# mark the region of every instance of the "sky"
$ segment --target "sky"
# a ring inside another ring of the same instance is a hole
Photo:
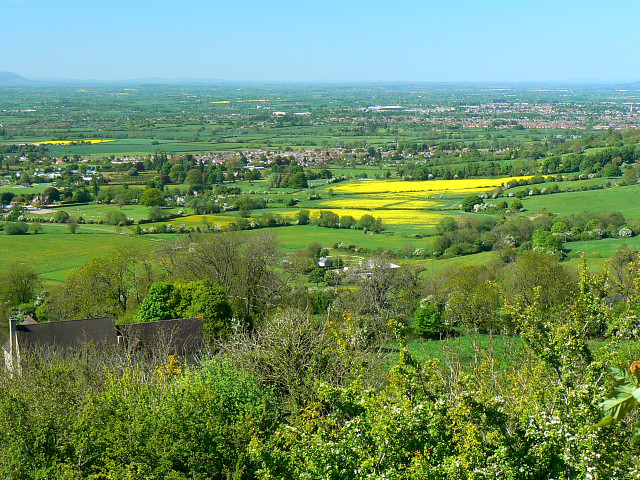
[[[0,0],[0,71],[11,71],[28,78],[119,80],[159,77],[275,82],[640,82],[640,3],[636,0],[610,2],[586,0],[525,1],[453,0],[394,1],[328,0],[237,0],[233,1],[203,0],[84,0]]]

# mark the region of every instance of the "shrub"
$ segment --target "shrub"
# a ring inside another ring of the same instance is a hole
[[[20,222],[6,222],[4,228],[5,233],[8,235],[23,235],[27,233],[28,229],[28,224],[25,222],[18,221]]]
[[[70,216],[67,212],[63,210],[60,210],[55,213],[53,220],[56,223],[64,223],[68,220]]]

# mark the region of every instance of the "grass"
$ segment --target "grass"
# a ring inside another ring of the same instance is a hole
[[[80,226],[76,234],[70,234],[65,225],[44,225],[43,233],[35,235],[16,236],[0,235],[0,256],[3,260],[0,264],[0,273],[4,273],[10,263],[16,262],[29,264],[42,274],[45,286],[63,281],[70,272],[94,258],[105,255],[114,250],[131,246],[145,249],[161,240],[152,236],[142,236],[119,234],[105,226]]]
[[[621,213],[629,223],[640,218],[640,185],[627,186],[608,188],[597,190],[582,191],[525,197],[522,201],[524,208],[529,212],[535,214],[545,209],[550,212],[562,215],[567,215],[589,211],[597,211],[602,212],[617,211]]]
[[[472,334],[446,338],[441,340],[433,340],[413,339],[409,340],[407,345],[411,354],[421,361],[436,359],[443,365],[464,370],[466,365],[470,365],[486,359],[501,359],[504,363],[514,358],[519,354],[522,344],[521,339],[516,336],[497,335],[493,336],[486,334]]]

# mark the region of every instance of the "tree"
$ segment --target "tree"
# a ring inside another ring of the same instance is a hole
[[[502,282],[506,297],[513,303],[516,299],[525,305],[531,305],[537,297],[544,309],[567,302],[575,292],[576,277],[553,256],[542,252],[532,251],[527,251],[518,256],[517,260],[506,267],[502,274]],[[536,298],[536,289],[541,290]]]
[[[119,211],[108,210],[106,215],[105,222],[110,225],[127,225],[128,220],[125,214]]]
[[[445,296],[444,300],[446,317],[450,325],[458,325],[476,332],[498,332],[502,326],[501,320],[497,314],[501,304],[501,300],[498,289],[491,277],[492,273],[487,267],[475,266],[460,266],[452,269],[449,273],[449,278],[444,285],[442,290]]]
[[[91,196],[88,191],[84,188],[80,188],[82,189],[76,189],[73,194],[73,201],[76,203],[86,203],[91,201],[92,200]]]
[[[34,299],[37,291],[42,285],[40,274],[31,266],[19,263],[13,263],[9,265],[6,273],[0,275],[0,300],[14,306],[30,302]]]
[[[0,205],[9,205],[14,197],[15,197],[15,193],[8,191],[2,191],[4,192],[0,192]]]
[[[163,320],[176,318],[175,307],[172,301],[175,288],[171,282],[160,282],[152,285],[143,301],[139,307],[134,318],[134,322],[143,322]]]
[[[316,283],[317,286],[324,281],[325,270],[324,269],[319,267],[315,267],[310,273],[308,276],[308,280],[311,282]]]
[[[299,211],[298,212],[296,216],[296,221],[298,225],[306,225],[308,224],[310,219],[310,215],[308,210],[303,209]]]
[[[73,217],[69,217],[66,222],[68,229],[70,233],[75,234],[77,230],[78,226],[78,224],[77,220]]]
[[[622,172],[619,166],[614,164],[611,164],[604,169],[603,175],[608,178],[611,178],[618,177],[622,176]]]
[[[195,235],[188,239],[169,244],[158,253],[158,258],[170,278],[189,280],[207,280],[213,284],[220,284],[233,308],[236,317],[247,325],[251,325],[255,317],[267,315],[271,307],[277,303],[279,291],[287,283],[275,272],[279,249],[273,232],[263,230],[249,235],[239,232],[231,232],[215,235]]]
[[[41,230],[42,232],[42,227],[40,223],[41,222],[34,222],[30,224],[30,227],[34,234],[38,234]]]
[[[154,188],[146,188],[141,197],[140,203],[145,206],[165,206],[165,199],[162,193],[158,189]]]
[[[135,322],[157,321],[183,317],[203,317],[205,335],[217,336],[226,332],[230,329],[231,325],[232,310],[222,289],[219,285],[214,285],[207,281],[194,281],[186,283],[178,282],[174,284],[169,282],[162,282],[152,285],[147,295],[138,310],[134,318]]]
[[[340,217],[339,224],[340,228],[345,229],[350,229],[355,227],[356,223],[356,221],[354,217],[350,215],[344,215]]]
[[[160,206],[152,206],[149,212],[148,219],[153,222],[157,222],[161,221],[164,217],[164,214]]]
[[[54,215],[53,220],[54,218],[54,222],[59,223],[65,223],[70,217],[70,216],[66,211],[62,210],[58,210]]]
[[[297,172],[289,177],[288,184],[288,188],[300,189],[308,187],[308,183],[306,175],[302,172]]]
[[[180,301],[174,300],[176,304],[176,313],[181,317],[203,317],[203,327],[205,336],[209,337],[213,337],[221,335],[227,332],[231,329],[231,320],[233,315],[233,311],[221,286],[213,284],[207,281],[195,281],[193,282],[176,284],[175,292]]]
[[[414,317],[413,329],[415,334],[424,338],[438,338],[447,331],[447,326],[443,321],[442,316],[437,306],[425,299],[421,303],[414,313]]]
[[[471,212],[476,204],[482,204],[483,202],[482,198],[480,196],[476,195],[472,195],[464,198],[461,205],[462,210],[466,212]]]
[[[314,257],[314,253],[308,249],[300,250],[293,253],[291,262],[293,270],[298,273],[306,274],[310,272],[314,269],[316,265]]]
[[[59,201],[60,199],[60,193],[58,189],[54,187],[47,187],[43,193],[43,199],[45,204],[53,203]]]
[[[191,169],[187,174],[185,182],[189,187],[191,189],[197,189],[202,186],[203,180],[202,173],[197,169]]]
[[[103,257],[95,258],[68,275],[64,282],[54,290],[47,301],[47,310],[51,320],[62,320],[75,318],[108,316],[106,315],[122,316],[137,306],[144,298],[151,284],[157,278],[148,255],[133,248],[121,248]]]

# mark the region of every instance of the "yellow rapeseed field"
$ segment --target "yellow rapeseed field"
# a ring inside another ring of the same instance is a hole
[[[69,145],[73,143],[77,143],[82,142],[91,144],[95,144],[109,142],[113,142],[116,140],[110,139],[79,139],[77,140],[52,140],[36,142],[33,142],[34,145]]]
[[[194,227],[197,225],[201,225],[208,224],[213,227],[217,224],[223,226],[237,220],[237,217],[218,215],[188,215],[188,216],[170,220],[172,224],[177,227],[182,224],[183,224],[189,227]]]
[[[356,198],[343,198],[326,200],[322,202],[322,206],[328,208],[342,208],[373,209],[423,209],[436,208],[442,206],[442,204],[431,200],[418,200],[413,197],[404,197],[400,195],[377,195],[375,196],[368,196]]]
[[[443,180],[419,181],[405,181],[365,180],[347,183],[332,187],[334,192],[338,193],[355,194],[370,194],[387,192],[391,193],[412,192],[418,192],[428,194],[474,193],[493,189],[515,179],[529,178],[531,177],[508,177],[492,179],[487,178],[481,179],[465,179]]]

